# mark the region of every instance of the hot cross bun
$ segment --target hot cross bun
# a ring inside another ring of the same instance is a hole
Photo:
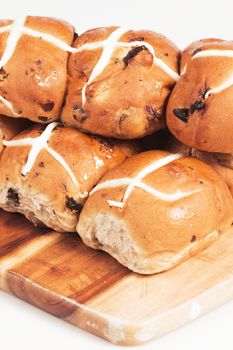
[[[68,65],[68,93],[62,113],[62,122],[66,125],[76,127],[82,130],[95,134],[123,139],[139,138],[165,127],[164,112],[167,98],[174,84],[179,77],[178,72],[179,51],[174,44],[165,37],[152,31],[144,30],[132,30],[128,28],[114,27],[91,29],[75,39],[73,46],[77,51],[70,54]]]
[[[0,163],[0,205],[4,210],[21,213],[37,225],[43,224],[61,232],[65,231],[74,232],[81,209],[89,193],[93,187],[107,171],[120,163],[129,155],[134,153],[134,146],[117,143],[113,141],[83,134],[76,129],[63,127],[56,122],[46,125],[36,125],[18,135],[11,141],[2,141],[5,146]]]
[[[72,51],[71,45],[73,40],[74,30],[72,26],[65,21],[51,18],[27,16],[28,17],[21,17],[15,21],[7,20],[0,20],[0,113],[7,116],[16,118],[23,117],[39,123],[46,123],[58,119],[63,102],[67,80],[67,61],[68,55],[67,51]]]
[[[184,50],[181,61],[181,77],[174,88],[169,99],[167,111],[167,123],[170,130],[176,138],[187,145],[203,151],[212,152],[233,153],[233,101],[232,97],[233,91],[233,41],[226,41],[218,39],[205,39],[193,43]]]
[[[91,191],[81,214],[77,229],[84,242],[92,248],[105,250],[116,258],[119,262],[136,272],[147,274],[155,273],[170,269],[185,259],[211,244],[223,231],[230,227],[233,217],[233,200],[229,190],[223,180],[210,166],[199,160],[191,157],[185,157],[181,154],[173,154],[163,151],[147,151],[131,157],[115,168],[107,173],[95,188]]]

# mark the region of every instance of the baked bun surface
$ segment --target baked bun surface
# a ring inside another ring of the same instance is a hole
[[[171,135],[168,135],[167,142],[163,149],[168,150],[166,151],[181,153],[186,156],[190,156],[195,157],[205,162],[211,166],[221,176],[228,186],[233,197],[233,154],[217,153],[213,153],[201,151],[198,150],[189,146],[184,145]]]
[[[73,27],[64,21],[52,18],[27,16],[20,18],[14,22],[7,20],[0,21],[0,113],[4,115],[16,118],[23,117],[30,119],[36,122],[45,123],[58,119],[62,105],[67,81],[67,61],[68,55],[67,51],[72,43],[74,32]]]
[[[233,153],[233,80],[232,76],[233,66],[233,41],[225,41],[217,39],[205,39],[191,44],[183,53],[181,61],[181,77],[172,91],[168,104],[167,111],[167,123],[170,130],[180,141],[187,145],[204,151],[226,153]]]
[[[62,122],[66,125],[76,127],[94,134],[111,137],[126,139],[130,139],[142,137],[164,127],[164,109],[166,100],[175,82],[178,78],[178,69],[179,51],[167,38],[151,31],[142,30],[138,31],[116,27],[107,27],[89,30],[76,39],[73,45],[78,50],[69,56],[68,71],[68,93],[65,106],[62,112]]]
[[[85,244],[96,249],[101,249],[111,254],[121,263],[136,272],[147,274],[156,273],[169,269],[190,256],[207,246],[216,239],[221,232],[230,227],[233,217],[233,202],[230,192],[222,179],[211,167],[197,159],[163,151],[147,151],[131,157],[105,175],[100,182],[91,192],[81,214],[77,229]]]
[[[55,122],[47,126],[41,125],[34,126],[18,135],[11,141],[4,141],[5,148],[0,163],[0,205],[4,210],[23,213],[28,219],[36,224],[43,224],[58,231],[75,231],[79,213],[89,192],[105,173],[108,170],[122,162],[133,149],[125,151],[125,146],[115,145],[113,142],[83,134],[76,129],[66,128]]]
[[[231,192],[231,193],[233,197],[233,155],[231,154],[215,153],[202,152],[192,148],[191,155],[200,159],[212,166],[219,174],[221,176],[228,186]]]

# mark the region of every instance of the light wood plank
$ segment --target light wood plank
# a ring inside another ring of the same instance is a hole
[[[19,215],[0,212],[0,287],[22,299],[42,309],[75,325],[117,344],[138,344],[160,336],[198,317],[212,309],[233,298],[233,228],[226,233],[212,246],[172,270],[154,276],[142,276],[131,272],[119,264],[111,257],[103,252],[93,250],[85,246],[76,234],[58,234],[52,231],[35,228]]]

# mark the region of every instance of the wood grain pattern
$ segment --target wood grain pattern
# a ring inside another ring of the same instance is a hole
[[[50,313],[90,332],[117,344],[138,344],[160,336],[186,323],[225,302],[233,298],[233,229],[222,236],[214,245],[172,270],[158,275],[148,276],[142,276],[131,272],[126,268],[122,266],[111,257],[103,252],[93,250],[85,246],[76,234],[59,234],[47,229],[36,228],[20,215],[0,212],[0,287],[20,298]]]

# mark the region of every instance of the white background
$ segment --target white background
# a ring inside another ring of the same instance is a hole
[[[206,37],[218,37],[233,40],[232,22],[233,18],[233,6],[232,1],[223,0],[219,1],[211,0],[184,1],[178,0],[174,1],[162,0],[158,1],[148,0],[99,0],[95,1],[79,0],[74,1],[64,0],[60,1],[48,0],[0,0],[1,18],[14,18],[23,14],[53,16],[68,20],[75,26],[78,34],[92,27],[115,25],[124,25],[154,30],[162,33],[174,41],[181,49],[194,40]],[[103,349],[115,349],[119,348],[74,327],[12,297],[0,291],[0,348],[6,350],[17,349],[21,350],[74,349],[90,350]],[[172,348],[181,350],[208,349],[216,350],[222,349],[226,350],[233,349],[233,334],[232,330],[233,318],[233,302],[232,302],[178,330],[156,341],[137,347],[137,349],[146,349],[167,350]]]

